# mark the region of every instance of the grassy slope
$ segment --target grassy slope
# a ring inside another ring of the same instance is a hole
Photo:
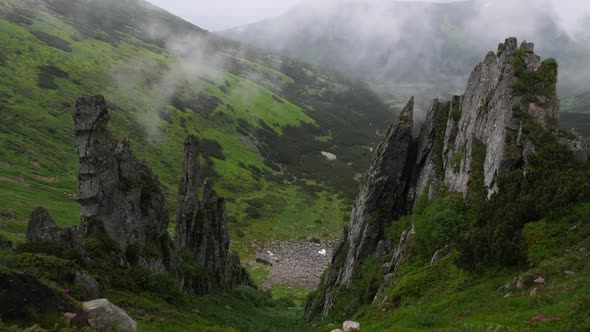
[[[163,42],[146,36],[136,18],[151,17],[184,34],[202,38],[203,31],[140,2],[132,0],[79,2],[67,0],[52,0],[45,3],[51,8],[35,5],[33,1],[1,0],[0,8],[0,113],[0,234],[17,243],[23,242],[30,213],[35,206],[46,205],[59,225],[74,225],[79,223],[79,205],[72,199],[76,191],[78,162],[74,149],[72,106],[75,99],[82,94],[103,94],[110,103],[110,128],[118,138],[129,137],[135,154],[150,165],[163,184],[173,218],[176,190],[182,163],[182,142],[189,133],[208,141],[201,157],[207,175],[215,179],[217,191],[227,198],[233,247],[244,258],[250,257],[256,246],[271,240],[322,238],[328,240],[336,236],[349,211],[350,193],[356,191],[355,174],[364,170],[369,160],[368,146],[377,138],[376,131],[387,125],[390,115],[385,106],[358,86],[312,67],[285,59],[241,49],[235,45],[214,40],[202,41],[191,50],[200,52],[199,46],[205,45],[211,61],[183,57],[166,49]],[[273,297],[290,296],[296,303],[269,302],[267,296],[245,290],[230,294],[215,294],[197,299],[186,297],[182,305],[172,304],[149,291],[140,294],[107,288],[104,295],[130,311],[145,331],[221,330],[263,330],[272,326],[285,330],[305,330],[300,313],[306,290],[277,285],[273,289]],[[261,284],[269,275],[265,267],[249,267],[256,281]],[[339,160],[331,163],[319,154],[323,150],[338,154]]]
[[[78,204],[72,199],[76,189],[77,159],[75,155],[71,114],[73,101],[81,94],[103,94],[111,104],[111,128],[119,138],[130,137],[135,153],[152,167],[164,185],[173,211],[182,157],[182,140],[189,134],[216,141],[222,147],[204,156],[203,163],[213,166],[207,173],[217,179],[217,190],[228,199],[229,214],[236,217],[230,228],[235,240],[232,245],[245,257],[251,253],[250,242],[277,239],[307,238],[319,235],[328,238],[334,236],[344,220],[349,200],[342,191],[310,173],[298,172],[296,184],[285,186],[282,181],[293,176],[274,172],[259,150],[262,139],[255,132],[264,127],[279,138],[287,126],[296,128],[305,123],[319,128],[317,142],[327,149],[339,149],[341,145],[332,139],[332,128],[326,129],[322,117],[332,110],[313,104],[313,98],[335,95],[350,88],[347,83],[297,64],[281,65],[281,59],[270,56],[249,56],[232,47],[215,47],[215,59],[224,58],[223,64],[211,63],[183,74],[187,61],[144,38],[117,31],[100,32],[110,38],[90,38],[80,30],[76,16],[65,16],[42,7],[31,10],[31,3],[7,0],[0,3],[4,19],[0,19],[0,38],[4,46],[0,56],[0,107],[2,114],[0,132],[0,233],[17,242],[22,240],[30,211],[37,205],[46,205],[60,225],[78,224]],[[339,160],[333,164],[321,159],[318,164],[326,170],[329,182],[341,182],[353,192],[355,185],[352,179],[356,169]],[[71,51],[52,47],[31,33],[42,32],[63,40]],[[245,213],[254,198],[268,199],[270,204],[261,208],[260,216]],[[197,110],[207,102],[195,97],[219,98],[209,109]],[[366,146],[357,142],[346,148],[352,151],[369,151]],[[66,73],[51,76],[43,66],[50,66]],[[332,167],[346,170],[344,179],[340,173],[329,176]],[[250,132],[241,133],[236,129],[245,122]],[[293,79],[294,68],[306,76]],[[172,74],[175,87],[166,86]],[[172,106],[174,97],[185,103]],[[319,156],[318,149],[307,154]],[[294,90],[308,92],[294,94]]]
[[[569,97],[563,99],[561,107],[563,112],[581,113],[585,113],[590,111],[590,92],[583,92],[585,93],[580,93],[576,95]]]

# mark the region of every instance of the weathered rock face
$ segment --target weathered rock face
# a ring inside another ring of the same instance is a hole
[[[84,258],[86,257],[86,252],[83,246],[83,232],[81,228],[77,226],[69,227],[61,227],[57,226],[47,209],[43,207],[37,207],[32,213],[29,221],[26,239],[32,242],[46,241],[59,243],[71,248],[77,249]]]
[[[82,97],[77,100],[74,116],[78,155],[80,160],[79,189],[75,199],[81,204],[82,225],[88,234],[97,233],[104,234],[114,241],[122,253],[132,251],[140,266],[156,272],[165,272],[176,268],[179,263],[179,258],[167,232],[169,222],[168,212],[158,179],[153,174],[147,165],[137,160],[133,154],[128,139],[116,142],[107,128],[109,114],[103,97]]]
[[[179,186],[178,197],[177,220],[176,228],[177,232],[176,242],[181,250],[189,250],[197,260],[200,265],[205,267],[213,278],[206,280],[194,285],[187,284],[186,287],[191,288],[195,292],[201,294],[208,292],[214,286],[225,288],[231,288],[241,284],[246,284],[250,282],[247,272],[241,267],[239,258],[234,254],[229,253],[230,238],[227,229],[227,213],[224,199],[217,197],[211,181],[206,180],[204,184],[202,200],[199,200],[200,174],[199,151],[199,140],[193,136],[189,136],[185,141],[185,150],[183,168],[183,175]]]
[[[342,288],[346,288],[354,278],[359,264],[370,255],[383,256],[382,248],[377,252],[377,244],[384,239],[384,229],[401,216],[409,211],[416,197],[424,193],[431,198],[443,188],[463,193],[468,202],[476,197],[484,199],[497,190],[497,176],[526,165],[528,157],[535,152],[535,145],[529,133],[532,127],[539,127],[556,135],[560,101],[556,97],[557,65],[553,59],[543,61],[533,52],[534,44],[524,42],[519,48],[515,38],[510,38],[500,45],[497,54],[490,52],[483,62],[476,67],[469,79],[464,96],[454,96],[449,102],[434,101],[417,138],[412,139],[412,100],[404,109],[397,124],[393,126],[374,155],[366,183],[357,197],[352,214],[349,230],[345,232],[335,250],[331,265],[324,277],[319,296],[307,305],[306,319],[319,312],[326,316]],[[405,232],[401,239],[392,261],[383,265],[382,270],[390,281],[394,280],[395,268],[404,255],[411,232]],[[588,156],[582,139],[574,133],[560,138],[562,143],[570,148],[580,160],[587,160]]]
[[[347,285],[352,281],[356,268],[361,262],[375,251],[379,242],[384,239],[384,231],[393,221],[404,213],[408,207],[407,200],[411,170],[409,160],[413,160],[415,153],[412,135],[413,119],[413,98],[403,110],[398,120],[389,130],[383,142],[375,152],[366,182],[357,197],[353,208],[349,230],[344,231],[338,244],[335,249],[330,268],[324,278],[322,287],[326,292],[309,304],[306,317],[311,319],[311,312],[320,309],[325,316],[338,295],[337,286]]]

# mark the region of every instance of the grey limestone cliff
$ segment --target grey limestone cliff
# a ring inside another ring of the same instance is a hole
[[[308,303],[305,316],[309,319],[316,314],[328,315],[332,305],[351,283],[361,261],[374,254],[383,256],[383,248],[376,254],[377,243],[385,239],[384,230],[402,215],[409,212],[416,197],[424,193],[431,199],[442,189],[463,193],[468,203],[475,199],[485,199],[497,190],[496,178],[507,172],[522,168],[536,148],[530,130],[537,127],[551,133],[574,152],[579,160],[588,160],[584,140],[574,132],[567,135],[560,134],[557,125],[559,118],[559,101],[556,96],[557,64],[552,58],[544,61],[534,53],[534,44],[523,42],[519,48],[516,38],[509,38],[499,46],[497,53],[490,52],[471,74],[464,94],[445,102],[434,100],[417,138],[412,138],[412,99],[402,112],[399,121],[392,127],[375,153],[364,185],[356,199],[349,226],[344,232],[335,250],[331,264],[325,274],[315,299]],[[394,279],[395,269],[411,239],[411,229],[403,235],[392,262],[386,263],[381,269],[391,283]]]

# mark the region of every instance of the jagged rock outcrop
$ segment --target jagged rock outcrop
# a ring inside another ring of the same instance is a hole
[[[199,284],[187,284],[195,293],[202,294],[208,292],[214,284],[223,288],[231,288],[241,284],[246,284],[250,283],[249,277],[245,269],[241,267],[239,257],[235,254],[229,254],[229,247],[230,241],[227,229],[228,218],[224,199],[218,197],[213,189],[213,183],[209,180],[204,181],[202,200],[199,200],[200,174],[199,151],[199,140],[193,136],[189,136],[185,141],[183,173],[178,192],[178,199],[176,233],[176,240],[181,250],[189,250],[194,256],[199,264],[207,269],[209,273],[213,278],[200,280]]]
[[[323,314],[327,315],[329,308],[338,296],[338,286],[342,285],[346,286],[352,281],[357,265],[375,251],[378,244],[384,237],[384,232],[387,226],[394,220],[404,214],[408,207],[406,199],[408,192],[411,169],[408,160],[413,160],[415,152],[412,134],[414,101],[413,97],[405,107],[398,120],[388,131],[384,140],[376,150],[365,183],[357,197],[353,209],[349,229],[345,229],[336,247],[329,270],[324,277],[322,286],[324,290],[324,294],[313,301],[306,312],[306,318],[310,318],[313,311],[320,309]]]
[[[195,136],[189,136],[185,142],[185,154],[182,179],[179,186],[176,242],[171,239],[168,232],[169,220],[168,211],[160,183],[149,167],[134,156],[127,138],[117,142],[107,128],[109,115],[104,98],[98,95],[78,98],[74,115],[76,140],[80,164],[78,192],[75,199],[81,204],[81,226],[65,228],[58,227],[46,209],[41,207],[34,211],[30,220],[27,238],[31,241],[47,241],[60,242],[79,250],[85,259],[93,259],[88,257],[83,244],[85,238],[97,236],[99,240],[113,241],[115,249],[105,242],[105,249],[109,250],[114,263],[124,268],[136,265],[153,272],[164,273],[177,277],[179,285],[188,291],[203,294],[208,292],[214,287],[231,288],[241,284],[252,284],[237,255],[229,253],[230,238],[227,229],[228,218],[224,200],[216,195],[211,181],[204,181],[202,201],[198,194],[200,185],[199,142]],[[98,294],[100,287],[90,275],[76,274],[76,282],[92,297]],[[194,263],[207,270],[207,275],[192,275],[186,278],[180,250],[188,250],[191,254],[186,258],[195,260],[186,263],[194,267]]]
[[[380,273],[385,274],[384,281],[373,299],[373,303],[377,303],[383,299],[383,293],[386,288],[391,286],[395,279],[395,275],[399,266],[406,259],[409,250],[410,244],[415,233],[414,226],[402,232],[397,246],[393,254],[390,262],[383,264],[380,270]]]
[[[393,126],[374,155],[366,183],[357,197],[353,210],[349,229],[343,235],[335,250],[331,265],[325,274],[316,298],[308,303],[305,316],[308,320],[315,314],[328,315],[331,307],[338,297],[354,278],[359,264],[370,255],[383,256],[375,250],[379,241],[384,240],[384,229],[409,210],[418,196],[425,193],[430,199],[443,189],[463,193],[468,203],[476,199],[485,199],[498,190],[496,180],[498,176],[526,165],[529,156],[536,151],[533,131],[537,129],[551,133],[574,152],[579,160],[587,160],[587,154],[583,139],[574,133],[560,136],[557,127],[559,115],[559,101],[556,96],[557,64],[552,58],[544,61],[534,53],[534,44],[523,42],[519,48],[515,38],[510,38],[498,47],[498,53],[490,52],[471,74],[464,95],[454,97],[445,103],[435,99],[417,138],[411,138],[412,120],[412,100],[404,109],[397,124]],[[392,262],[384,264],[381,270],[392,283],[395,277],[395,268],[410,240],[405,232],[402,236]]]
[[[129,140],[125,139],[117,143],[107,128],[109,115],[104,98],[99,96],[80,97],[76,103],[76,110],[73,115],[75,123],[75,133],[80,164],[79,187],[76,199],[81,205],[82,226],[88,234],[97,233],[104,234],[114,241],[121,253],[132,252],[135,259],[140,266],[155,272],[164,272],[176,269],[179,264],[179,257],[168,235],[168,211],[159,181],[146,164],[136,159],[131,150]],[[122,255],[120,264],[127,265],[126,255]]]
[[[28,241],[35,242],[46,241],[59,243],[71,248],[77,249],[83,258],[86,258],[86,252],[83,245],[83,232],[80,227],[76,226],[68,227],[61,227],[57,226],[47,209],[43,207],[37,207],[32,213],[28,225],[26,237]]]

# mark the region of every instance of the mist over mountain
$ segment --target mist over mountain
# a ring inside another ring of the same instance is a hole
[[[415,94],[417,89],[429,95],[446,94],[463,89],[470,68],[478,63],[480,54],[497,48],[498,41],[511,34],[522,40],[534,40],[538,50],[560,62],[560,94],[570,95],[585,89],[578,84],[586,79],[588,65],[586,60],[590,52],[588,45],[588,32],[583,27],[588,18],[583,4],[578,4],[575,10],[571,10],[571,2],[560,3],[548,1],[460,1],[451,3],[350,0],[315,3],[304,3],[278,17],[221,32],[224,36],[342,71],[354,77],[360,77],[372,83],[373,87],[383,95],[400,94]]]

